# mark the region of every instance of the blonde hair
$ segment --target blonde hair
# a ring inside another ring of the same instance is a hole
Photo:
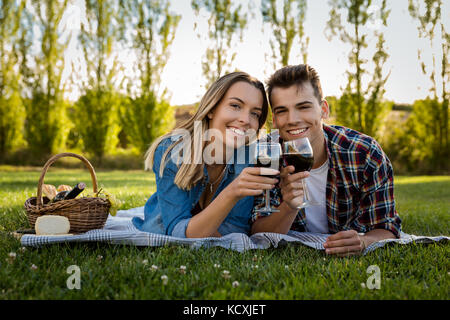
[[[200,137],[204,136],[205,131],[209,129],[209,120],[207,115],[220,103],[228,90],[234,83],[243,81],[252,85],[261,91],[263,98],[263,109],[259,121],[259,129],[263,126],[266,120],[268,111],[268,103],[266,94],[263,83],[244,72],[233,72],[222,77],[212,84],[200,101],[198,108],[195,114],[190,118],[170,132],[156,139],[145,154],[145,169],[150,171],[153,166],[155,152],[158,146],[164,139],[169,138],[177,132],[188,132],[192,139],[180,139],[172,143],[163,154],[159,170],[159,176],[162,177],[167,160],[167,156],[174,147],[180,143],[190,143],[189,150],[203,150],[205,146],[206,142],[201,143],[203,139],[196,137],[192,138],[194,134],[194,126],[197,121],[201,121],[201,132],[196,132]],[[202,152],[191,152],[191,161],[183,161],[179,167],[174,182],[180,189],[189,190],[204,176],[204,165],[201,159],[194,159],[195,155],[202,157]]]

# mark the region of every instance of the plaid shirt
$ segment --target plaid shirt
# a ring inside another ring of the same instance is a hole
[[[401,220],[395,209],[393,174],[392,166],[388,158],[374,139],[366,135],[345,127],[324,124],[323,127],[329,164],[326,189],[326,208],[329,232],[334,233],[345,230],[354,230],[365,233],[374,229],[385,229],[391,231],[398,239],[401,229]],[[300,209],[292,225],[290,230],[301,231],[306,231],[306,218],[304,209]],[[278,185],[271,191],[271,205],[276,207],[280,205],[282,201],[281,191]],[[255,197],[255,204],[252,214],[252,222],[264,215],[253,211],[264,205],[264,195]],[[275,135],[268,135],[268,139],[277,139]]]

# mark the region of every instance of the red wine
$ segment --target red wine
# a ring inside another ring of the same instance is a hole
[[[57,194],[53,199],[52,202],[57,202],[57,201],[73,199],[77,196],[84,190],[86,186],[85,183],[81,182],[82,183],[78,183],[72,190],[68,191],[62,191]]]
[[[304,171],[310,171],[313,165],[314,159],[312,154],[289,153],[284,153],[283,156],[284,163],[286,166],[290,165],[294,166],[295,170],[294,174],[295,173],[296,173]]]
[[[272,163],[275,162],[279,162],[279,158],[261,157],[257,157],[257,162],[256,166],[259,167],[270,168],[275,169],[273,168],[272,167]],[[278,176],[276,175],[263,175],[266,177],[275,178]],[[280,168],[276,168],[277,170]]]
[[[85,183],[81,182],[82,183],[78,183],[71,191],[70,190],[64,198],[64,200],[73,199],[77,196],[85,189],[86,185]]]

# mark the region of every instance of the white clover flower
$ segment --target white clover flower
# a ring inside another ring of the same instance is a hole
[[[97,261],[101,261],[103,258],[103,256],[102,255],[98,255],[96,259]]]
[[[230,277],[230,272],[227,270],[223,270],[222,275],[225,279],[231,278]]]
[[[168,281],[168,277],[166,275],[162,275],[161,278],[163,285],[167,285]]]
[[[26,247],[21,247],[20,250],[23,254],[26,250]]]
[[[219,264],[214,264],[214,268],[219,268],[222,266]]]
[[[159,269],[159,267],[155,265],[152,265],[151,267],[152,271],[155,271]]]
[[[142,262],[142,264],[147,265],[148,264],[148,260],[146,259],[145,258]]]
[[[251,268],[253,269],[257,269],[260,267],[257,265],[252,265]]]
[[[185,274],[186,272],[186,266],[182,265],[181,265],[179,269],[180,271],[180,273]]]
[[[15,252],[11,252],[8,254],[8,258],[5,259],[5,261],[12,264],[16,258],[16,254]]]
[[[36,265],[32,264],[30,268],[33,270],[37,270],[38,268]]]
[[[232,287],[235,288],[239,286],[240,285],[238,281],[234,281],[232,284]]]
[[[285,268],[286,270],[290,268],[289,267],[288,265],[285,265]]]

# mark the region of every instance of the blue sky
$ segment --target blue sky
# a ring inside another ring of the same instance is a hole
[[[385,66],[385,74],[390,73],[386,86],[385,98],[393,100],[399,103],[410,103],[417,99],[427,97],[430,84],[428,77],[422,74],[417,56],[417,48],[422,48],[424,58],[431,62],[431,53],[439,54],[439,50],[430,48],[429,43],[418,38],[417,23],[410,16],[408,10],[408,0],[392,0],[387,2],[392,10],[388,20],[388,26],[385,33],[387,51],[390,56]],[[208,44],[205,40],[198,39],[193,29],[194,21],[198,20],[200,29],[205,31],[206,23],[203,19],[195,17],[190,6],[190,0],[172,1],[172,10],[182,16],[171,51],[171,56],[162,75],[162,85],[167,88],[171,96],[171,103],[177,105],[197,102],[204,92],[204,80],[201,73],[201,62],[205,49]],[[324,32],[329,13],[328,0],[309,0],[306,18],[305,30],[310,39],[308,50],[308,63],[318,70],[325,95],[340,95],[341,87],[346,85],[345,71],[348,67],[347,58],[350,47],[341,43],[337,38],[328,42]],[[244,33],[243,43],[236,44],[237,55],[233,67],[247,72],[263,81],[274,71],[266,61],[265,54],[270,54],[270,48],[268,44],[269,33],[261,30],[263,24],[258,10],[254,19],[249,24]],[[447,18],[446,27],[449,31],[450,14],[450,1],[444,1],[442,16]],[[289,64],[295,64],[301,62],[299,58],[299,48],[294,46]]]

